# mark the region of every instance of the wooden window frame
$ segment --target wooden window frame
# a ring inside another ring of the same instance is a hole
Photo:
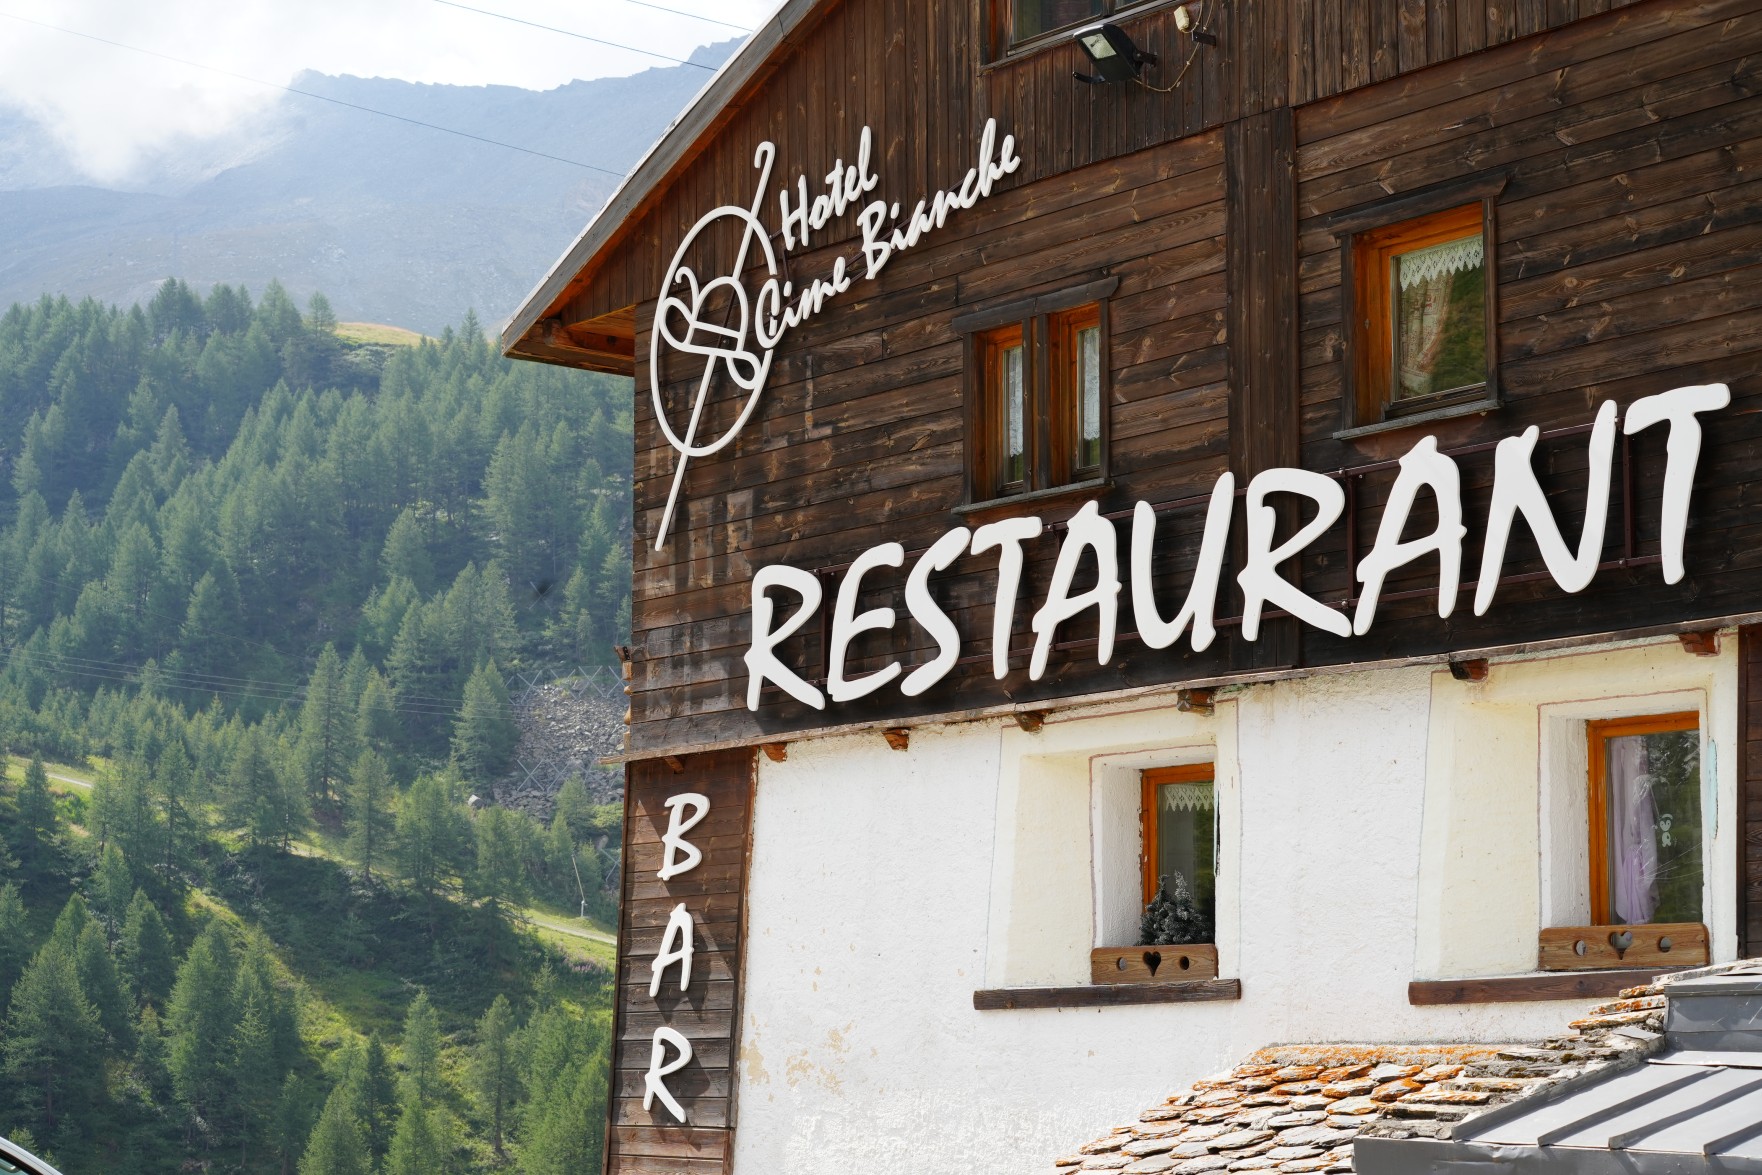
[[[1156,871],[1159,849],[1156,815],[1156,789],[1165,784],[1206,782],[1214,785],[1214,804],[1216,800],[1215,786],[1216,778],[1215,763],[1205,763],[1151,768],[1141,771],[1140,819],[1141,845],[1140,863],[1142,900],[1146,905],[1155,895],[1159,880]],[[1213,862],[1216,858],[1215,829]]]
[[[1019,323],[1008,326],[993,328],[974,337],[981,401],[980,412],[984,425],[974,439],[978,449],[974,465],[999,497],[1016,496],[1032,488],[1039,453],[1036,398],[1037,373],[1036,352],[1028,324]],[[1024,412],[1024,479],[1014,482],[1006,480],[1007,451],[1004,434],[1005,421],[1002,353],[1018,346],[1023,356]]]
[[[995,62],[1011,56],[1029,53],[1050,45],[1061,43],[1075,30],[1100,21],[1115,21],[1136,16],[1156,8],[1166,7],[1183,0],[1102,0],[1102,13],[1023,38],[1015,37],[1015,11],[1019,0],[986,0],[991,49],[990,59]]]
[[[1078,287],[961,315],[951,325],[966,339],[966,497],[961,509],[977,509],[1067,492],[1083,492],[1105,487],[1111,436],[1111,394],[1108,297],[1118,285],[1118,278],[1107,278]],[[1003,482],[1001,370],[997,355],[1016,338],[1023,340],[1028,426],[1025,431],[1028,476],[1022,484]],[[1076,344],[1077,331],[1092,326],[1099,330],[1100,421],[1100,459],[1097,465],[1080,466],[1081,397],[1077,382],[1080,358]]]
[[[1334,215],[1326,220],[1340,247],[1343,371],[1342,438],[1414,423],[1497,408],[1500,401],[1499,379],[1496,203],[1508,180],[1504,174],[1471,178]],[[1426,224],[1478,207],[1485,259],[1485,376],[1482,384],[1394,404],[1390,394],[1393,383],[1393,348],[1389,260],[1396,252],[1418,247]],[[1369,320],[1376,328],[1367,340],[1364,325]]]
[[[1604,720],[1586,721],[1586,736],[1588,772],[1587,802],[1589,890],[1592,924],[1606,925],[1611,923],[1610,898],[1608,891],[1608,782],[1603,740],[1614,737],[1698,730],[1701,726],[1701,714],[1689,711]]]

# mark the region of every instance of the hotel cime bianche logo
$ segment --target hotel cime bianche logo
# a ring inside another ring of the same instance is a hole
[[[809,245],[813,234],[859,205],[860,256],[836,258],[829,272],[800,284],[788,278],[762,216],[777,151],[773,142],[761,142],[753,155],[758,178],[750,206],[723,205],[706,212],[682,238],[663,277],[650,340],[649,373],[653,409],[664,438],[678,454],[668,498],[654,540],[659,551],[670,532],[688,461],[720,452],[740,434],[758,406],[778,346],[791,330],[821,313],[828,304],[851,288],[855,267],[862,266],[864,280],[874,280],[895,255],[915,247],[957,211],[969,209],[991,194],[995,183],[1021,166],[1013,134],[998,139],[996,119],[989,119],[981,134],[977,160],[958,185],[928,194],[907,211],[901,203],[871,197],[880,182],[871,165],[873,134],[864,126],[851,164],[839,158],[822,179],[824,189],[810,199],[806,174],[778,190],[780,233],[784,255]],[[731,228],[738,234],[732,263],[722,275],[703,280],[690,264],[706,234]],[[706,411],[721,376],[733,385],[740,405],[732,420],[708,441],[699,439],[707,428]],[[698,375],[683,428],[677,426],[662,391],[668,370]],[[683,357],[674,365],[664,364],[669,356]]]

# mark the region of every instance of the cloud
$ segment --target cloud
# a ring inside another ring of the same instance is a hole
[[[501,84],[543,90],[578,79],[625,75],[666,63],[656,57],[609,47],[422,0],[117,0],[0,0],[0,104],[24,110],[95,182],[122,183],[150,156],[181,140],[225,135],[286,97],[280,90],[213,70],[285,85],[301,70],[463,85]],[[682,58],[698,46],[740,35],[722,26],[661,12],[621,0],[470,0],[480,8]],[[665,0],[676,7],[755,27],[773,11],[777,0]],[[15,20],[5,13],[210,67],[199,69]]]

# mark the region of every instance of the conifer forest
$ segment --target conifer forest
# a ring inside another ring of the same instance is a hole
[[[510,765],[518,733],[508,680],[522,666],[607,666],[629,623],[629,381],[502,360],[475,319],[413,346],[363,341],[341,330],[322,295],[299,307],[280,287],[200,291],[170,280],[147,305],[127,309],[46,298],[0,317],[0,817],[0,1130],[71,1174],[179,1172],[380,1175],[513,1171],[544,1175],[597,1171],[604,1123],[620,810],[566,781],[549,820],[481,801]]]

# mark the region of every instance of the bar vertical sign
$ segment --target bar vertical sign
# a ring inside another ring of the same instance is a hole
[[[734,1123],[734,1068],[739,1011],[738,986],[754,769],[753,751],[738,750],[631,763],[626,774],[626,844],[623,858],[614,1067],[617,1078],[609,1112],[608,1171],[653,1173],[727,1171]]]

